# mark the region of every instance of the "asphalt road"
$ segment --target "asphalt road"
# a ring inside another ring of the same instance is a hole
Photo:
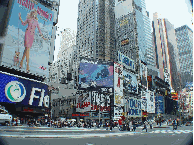
[[[124,144],[129,145],[127,144],[134,145],[161,145],[159,144],[166,145],[191,145],[193,138],[193,126],[184,126],[180,127],[179,126],[177,130],[173,130],[171,125],[170,127],[162,125],[167,128],[154,128],[150,130],[148,126],[148,132],[142,131],[142,127],[138,127],[136,131],[131,132],[127,131],[119,131],[118,128],[114,128],[112,131],[108,130],[108,131],[104,128],[97,129],[93,128],[92,129],[80,128],[58,128],[40,127],[36,127],[16,126],[18,127],[10,126],[0,126],[0,138],[1,136],[0,144],[10,145],[14,145],[18,144],[23,145],[29,145],[33,144],[42,145],[61,145],[59,144],[68,145],[119,145]]]
[[[146,134],[123,135],[119,136],[114,136],[108,137],[110,136],[94,137],[74,138],[20,138],[6,137],[2,137],[0,141],[0,144],[5,145],[192,145],[193,143],[193,133],[183,134],[156,134],[144,133]]]

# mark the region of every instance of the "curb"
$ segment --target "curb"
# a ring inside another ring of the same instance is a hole
[[[169,127],[152,127],[155,128],[171,128]]]

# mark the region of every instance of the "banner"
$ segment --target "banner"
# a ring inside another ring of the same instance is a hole
[[[148,91],[147,94],[147,112],[150,113],[155,113],[155,107],[154,96],[154,92],[150,91]]]
[[[123,69],[124,83],[124,91],[127,93],[133,93],[138,94],[138,91],[137,88],[138,90],[137,85],[137,79],[135,75],[131,73],[124,70]]]
[[[96,91],[92,91],[91,94],[91,101],[92,99],[91,106],[91,111],[96,111],[100,109],[101,112],[110,112],[110,98],[109,94],[106,95],[101,92]]]
[[[31,107],[31,106],[47,108],[49,107],[49,101],[50,97],[48,95],[48,85],[47,85],[43,83],[27,79],[13,75],[6,73],[4,73],[0,72],[0,102],[12,103],[21,105],[22,106]]]
[[[38,75],[43,76],[49,77],[49,69],[48,65],[50,53],[49,53],[52,41],[51,41],[53,21],[53,17],[54,13],[49,9],[36,1],[28,0],[14,0],[9,20],[7,29],[7,33],[4,39],[5,39],[3,46],[1,58],[2,61],[1,64],[6,66],[20,69],[25,71],[27,70],[34,74],[38,73]]]
[[[129,57],[124,55],[120,52],[118,50],[118,63],[122,64],[124,66],[128,69],[130,69],[134,71],[135,71],[135,65],[134,60],[130,59]]]
[[[142,106],[142,110],[147,111],[147,96],[145,91],[141,91],[142,104],[141,108]]]
[[[147,89],[147,66],[142,63],[140,63],[140,68],[141,82],[142,86],[145,86],[143,87]]]
[[[156,114],[164,114],[164,100],[163,96],[159,95],[156,95],[155,100],[155,110]]]
[[[133,117],[141,117],[142,116],[141,103],[141,99],[133,98],[134,97],[129,97],[128,104],[129,109],[128,114],[128,116]]]
[[[77,94],[76,101],[76,105],[77,103],[76,108],[76,112],[83,112],[81,113],[86,112],[91,110],[91,94],[90,96],[89,92],[85,93],[84,92],[80,92],[80,94]]]

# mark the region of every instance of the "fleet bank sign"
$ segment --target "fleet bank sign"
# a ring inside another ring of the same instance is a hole
[[[21,78],[15,76],[7,75],[9,74],[0,73],[0,102],[15,103],[20,104],[26,106],[47,107],[46,108],[50,107],[49,106],[49,101],[48,90],[48,86],[45,84],[29,80]]]

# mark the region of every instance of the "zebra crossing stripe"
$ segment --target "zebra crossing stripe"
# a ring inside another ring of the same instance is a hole
[[[166,130],[162,130],[161,133],[167,133]]]

